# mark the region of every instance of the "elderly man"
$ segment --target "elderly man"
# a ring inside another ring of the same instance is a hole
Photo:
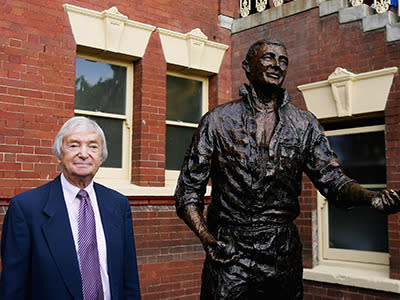
[[[177,213],[198,236],[207,253],[202,276],[201,299],[249,299],[303,299],[301,245],[297,229],[293,221],[299,214],[298,196],[301,192],[302,175],[304,171],[322,194],[336,205],[342,207],[349,207],[357,205],[370,205],[383,212],[392,213],[399,211],[400,205],[399,195],[394,191],[373,192],[365,189],[344,174],[336,156],[332,151],[315,117],[291,104],[286,90],[282,88],[288,66],[288,57],[286,48],[281,42],[273,40],[262,40],[251,46],[242,66],[251,85],[241,86],[241,99],[217,107],[203,117],[189,149],[186,154],[175,194]],[[210,178],[212,183],[211,202],[208,208],[207,221],[203,215],[203,197]]]
[[[67,121],[58,132],[53,147],[53,153],[60,163],[62,172],[56,179],[40,187],[15,196],[11,201],[4,221],[1,246],[2,260],[2,273],[0,283],[0,299],[60,300],[73,299],[79,300],[140,299],[139,285],[131,213],[128,201],[124,196],[115,191],[93,182],[94,177],[102,163],[107,157],[107,149],[104,133],[97,123],[84,117],[74,117]]]

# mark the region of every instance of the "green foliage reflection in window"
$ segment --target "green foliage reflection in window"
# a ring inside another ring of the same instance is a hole
[[[75,97],[75,108],[78,109],[118,114],[125,114],[126,88],[126,68],[121,66],[95,61],[85,59],[77,57],[76,62]]]

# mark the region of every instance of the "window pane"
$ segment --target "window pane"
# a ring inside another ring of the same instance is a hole
[[[123,125],[123,121],[118,119],[112,119],[99,117],[89,116],[85,116],[97,122],[104,132],[106,139],[108,152],[108,156],[107,161],[103,162],[102,167],[122,168],[122,150],[123,144],[122,137]]]
[[[194,80],[188,79],[167,75],[167,120],[188,122],[191,123],[198,123],[202,115],[202,82]]]
[[[106,63],[93,61],[81,58],[76,58],[76,70],[75,93],[75,108],[85,110],[96,111],[119,114],[125,114],[126,80],[126,73],[127,71],[125,67],[110,64]]]
[[[377,131],[379,132],[374,132],[336,136],[332,136],[328,137],[333,150],[336,152],[342,164],[346,174],[352,178],[363,184],[382,184],[386,183],[386,170],[384,131]]]
[[[180,170],[182,166],[184,155],[190,144],[195,128],[192,128],[176,126],[167,125],[166,130],[166,169],[173,170]]]
[[[388,252],[388,244],[387,216],[379,213],[369,207],[358,207],[351,210],[345,210],[336,208],[329,202],[329,247],[333,248],[350,249],[367,251]],[[381,184],[386,182],[385,151],[384,131],[374,132],[336,136],[332,136],[328,137],[331,144],[332,148],[337,154],[342,163],[346,173],[351,177],[363,184]]]
[[[368,207],[359,207],[349,210],[338,209],[329,203],[329,247],[333,248],[350,249],[357,250],[383,252],[388,252],[388,239],[387,216],[378,212],[372,208]]]

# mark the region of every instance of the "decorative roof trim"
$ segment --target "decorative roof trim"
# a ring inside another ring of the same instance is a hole
[[[225,51],[229,48],[227,45],[211,41],[209,41],[207,36],[198,28],[194,29],[186,34],[181,33],[161,28],[157,28],[157,32],[159,33],[165,58],[167,63],[171,64],[213,73],[218,73]]]
[[[150,25],[130,20],[118,11],[117,7],[111,7],[110,9],[99,12],[91,10],[68,4],[64,4],[63,7],[67,12],[76,44],[79,45],[127,55],[137,57],[143,57],[146,48],[151,34],[155,30],[155,26]]]
[[[392,82],[395,73],[397,73],[398,67],[387,68],[374,71],[357,74],[352,73],[342,68],[338,67],[326,80],[302,85],[298,86],[304,97],[306,103],[307,109],[316,115],[318,119],[337,117],[342,117],[365,113],[384,111]]]

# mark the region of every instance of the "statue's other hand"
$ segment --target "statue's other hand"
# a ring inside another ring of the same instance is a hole
[[[216,240],[211,234],[207,234],[206,236],[203,236],[201,240],[204,248],[206,252],[208,258],[214,261],[225,264],[230,262],[232,261],[234,257],[232,254],[232,249],[225,243],[221,241]]]
[[[371,200],[371,203],[374,208],[387,214],[391,214],[396,213],[400,211],[400,192],[398,189],[397,191],[392,189],[384,189],[376,194]]]

